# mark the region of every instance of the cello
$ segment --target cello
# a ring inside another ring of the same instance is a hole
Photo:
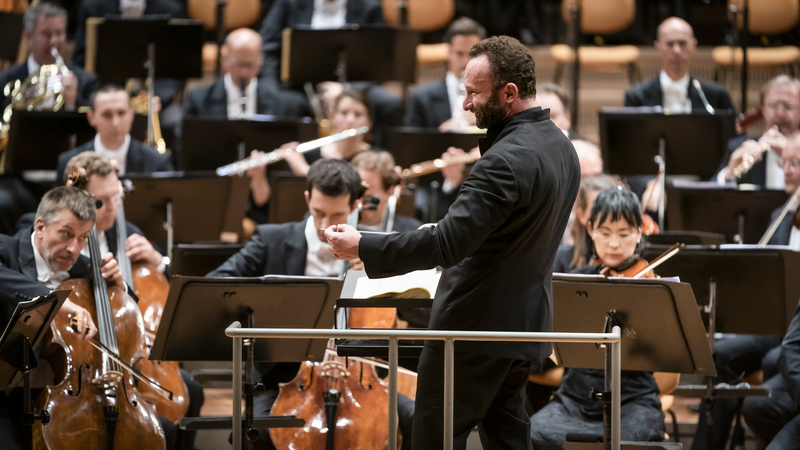
[[[133,300],[118,286],[108,286],[102,276],[100,250],[96,229],[94,226],[89,238],[92,279],[74,279],[63,282],[56,288],[71,290],[69,300],[89,311],[97,326],[100,345],[116,356],[100,350],[93,342],[80,339],[67,318],[56,317],[51,324],[50,335],[41,353],[53,366],[59,385],[47,386],[38,399],[41,406],[54,419],[45,425],[38,423],[34,426],[34,448],[54,450],[63,449],[164,449],[166,445],[164,433],[154,406],[147,402],[136,387],[131,370],[124,368],[146,357],[143,319]],[[85,172],[81,178],[80,169],[70,175],[68,185],[85,184]]]
[[[156,409],[159,415],[177,424],[186,414],[189,404],[188,391],[180,372],[179,363],[175,361],[156,361],[148,358],[164,309],[169,290],[169,281],[152,263],[141,261],[132,264],[126,253],[127,224],[124,209],[124,203],[121,199],[117,212],[117,259],[125,283],[133,288],[139,300],[138,306],[144,320],[146,345],[148,357],[140,360],[138,368],[141,373],[172,393],[171,399],[164,396],[146,384],[137,387],[146,400],[156,404]],[[122,194],[132,190],[129,179],[121,183]],[[126,182],[129,185],[127,189],[123,186]]]

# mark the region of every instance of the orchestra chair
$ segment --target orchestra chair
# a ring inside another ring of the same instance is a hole
[[[575,11],[580,10],[580,29],[583,34],[596,35],[595,43],[603,43],[599,36],[615,33],[626,29],[634,22],[636,15],[636,0],[562,0],[562,16],[565,22],[575,25]],[[637,63],[640,53],[638,47],[631,45],[621,45],[617,46],[580,46],[578,52],[580,67],[605,72],[618,72],[623,69],[627,72],[628,80],[632,84],[641,80],[641,74]],[[550,47],[550,54],[557,62],[553,83],[560,83],[565,66],[574,62],[574,50],[567,44],[557,44]]]
[[[732,23],[736,21],[736,26],[740,33],[743,32],[743,14],[734,11],[741,11],[746,2],[748,11],[748,33],[752,35],[762,35],[762,41],[766,41],[766,36],[775,35],[789,31],[796,26],[800,17],[800,0],[728,0],[729,18]],[[791,76],[795,77],[797,64],[800,57],[800,48],[792,45],[786,45],[777,47],[747,47],[748,70],[752,68],[761,69],[779,67],[785,67]],[[715,72],[715,81],[726,78],[729,72],[741,69],[743,54],[741,46],[717,46],[712,51],[712,57],[717,66]]]
[[[227,0],[224,12],[224,29],[226,33],[235,29],[245,27],[250,27],[259,19],[261,11],[261,0]],[[189,18],[203,23],[206,31],[211,32],[216,31],[217,11],[217,0],[188,0],[187,7]],[[219,46],[214,42],[208,42],[203,45],[202,58],[204,71],[215,71]]]
[[[408,27],[425,32],[436,31],[449,25],[455,17],[455,0],[381,0],[382,8],[385,21],[390,25],[399,25],[401,20],[398,5],[402,3],[406,3]],[[417,66],[432,66],[441,65],[445,71],[448,54],[448,43],[439,43],[437,44],[418,44],[417,49]]]

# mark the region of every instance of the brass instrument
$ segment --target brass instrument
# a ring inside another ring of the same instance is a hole
[[[11,103],[4,109],[0,123],[0,150],[4,149],[7,142],[10,119],[13,110],[44,111],[58,111],[64,104],[63,93],[63,85],[60,78],[70,73],[63,59],[55,48],[51,48],[51,53],[55,59],[55,63],[42,65],[36,72],[32,73],[23,81],[18,80],[8,83],[4,88],[4,95],[11,99]]]
[[[132,97],[131,102],[135,112],[139,114],[147,115],[148,121],[147,136],[145,143],[154,147],[161,154],[168,154],[170,149],[167,149],[161,131],[159,118],[157,112],[153,111],[152,105],[153,91],[149,79],[145,81],[148,87],[146,91],[142,91],[137,95]],[[134,90],[134,80],[129,80],[127,87],[129,94]]]
[[[282,156],[278,151],[274,151],[254,159],[247,159],[216,168],[216,173],[220,176],[225,176],[240,175],[251,169],[264,166],[275,163],[282,160]],[[364,126],[354,129],[349,129],[336,134],[299,144],[294,151],[302,154],[328,144],[366,133],[369,131],[369,127]]]
[[[752,168],[755,163],[755,156],[748,153],[742,156],[742,162],[736,167],[732,170],[732,174],[737,178],[740,178]],[[759,143],[760,147],[759,151],[759,155],[763,154],[770,150],[769,145],[763,143]],[[778,126],[776,125],[771,128],[771,130],[778,130]]]
[[[470,153],[465,153],[464,155],[456,156],[451,159],[446,161],[440,158],[415,164],[402,171],[402,179],[422,176],[434,173],[440,171],[444,168],[454,165],[461,164],[468,164],[476,162],[480,157],[480,155],[474,156]]]

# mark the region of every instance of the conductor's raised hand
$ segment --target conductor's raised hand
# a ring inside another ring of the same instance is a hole
[[[327,228],[324,233],[326,239],[335,258],[339,260],[351,260],[359,258],[359,243],[362,235],[352,226],[344,224],[334,225]]]

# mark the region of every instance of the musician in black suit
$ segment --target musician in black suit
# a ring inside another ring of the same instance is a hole
[[[705,110],[706,106],[702,98],[704,93],[709,105],[716,110],[735,110],[729,95],[723,86],[713,82],[699,79],[702,92],[698,92],[694,84],[695,78],[690,75],[690,60],[696,49],[697,43],[691,26],[685,20],[675,17],[670,17],[661,23],[657,32],[657,40],[653,43],[662,61],[662,69],[658,77],[644,81],[630,88],[625,95],[624,106],[661,106],[666,110],[681,113],[690,113],[695,109]]]
[[[761,89],[761,109],[764,120],[765,133],[760,136],[741,136],[731,139],[728,144],[728,149],[721,162],[716,180],[720,184],[735,180],[739,184],[748,183],[766,187],[768,189],[784,189],[784,175],[780,165],[783,151],[788,136],[800,129],[800,80],[785,75],[781,75],[770,80]],[[752,167],[739,177],[735,176],[735,169],[742,168],[746,160]]]
[[[219,116],[231,119],[249,118],[256,114],[299,117],[312,115],[311,109],[306,99],[297,92],[281,90],[274,80],[256,78],[263,58],[261,53],[262,41],[258,33],[248,28],[241,28],[231,32],[227,37],[222,52],[222,66],[225,72],[224,77],[217,79],[210,85],[196,88],[189,91],[184,110],[184,116]]]
[[[576,153],[564,134],[550,121],[547,112],[536,106],[534,62],[527,48],[514,39],[504,36],[489,38],[473,46],[465,73],[466,98],[463,106],[475,114],[478,128],[488,128],[487,137],[480,142],[481,156],[466,179],[457,198],[445,218],[436,225],[401,234],[362,236],[347,224],[329,228],[325,233],[337,259],[361,258],[370,277],[385,277],[440,265],[445,267],[435,297],[429,328],[436,330],[548,331],[552,326],[552,264],[579,187],[580,171]],[[530,369],[538,370],[551,352],[550,344],[529,343],[457,342],[455,356],[455,402],[453,431],[457,448],[464,449],[469,432],[478,424],[489,448],[531,448],[530,423],[522,403]],[[441,448],[443,440],[443,349],[440,341],[427,342],[420,358],[413,442],[414,449]]]
[[[87,113],[87,118],[89,122],[98,132],[94,139],[76,148],[60,154],[58,158],[56,181],[56,186],[64,184],[64,171],[69,160],[74,156],[82,152],[95,151],[117,161],[120,175],[127,173],[147,173],[173,170],[169,155],[159,153],[154,149],[131,137],[130,132],[133,121],[133,112],[127,92],[120,87],[113,85],[106,85],[92,95],[91,109]]]
[[[486,37],[486,31],[479,23],[467,17],[463,17],[454,21],[448,29],[445,40],[448,44],[448,69],[445,78],[418,86],[413,90],[405,120],[405,126],[431,128],[437,128],[441,131],[458,131],[470,125],[474,125],[474,118],[461,107],[464,95],[462,78],[464,70],[469,60],[468,54],[471,47]]]
[[[800,403],[800,306],[798,306],[793,317],[781,346],[779,361],[779,367],[783,382],[786,386],[788,393],[795,406],[794,418],[786,424],[770,443],[766,450],[798,450],[800,443],[800,408],[797,407]]]
[[[343,262],[335,260],[321,230],[333,224],[344,223],[357,206],[355,200],[361,196],[361,180],[358,173],[349,162],[333,159],[321,159],[312,164],[308,173],[308,190],[304,193],[310,214],[307,219],[293,223],[259,225],[255,230],[251,239],[242,250],[230,258],[218,268],[209,273],[206,277],[252,277],[272,275],[339,276],[344,266]],[[271,363],[257,365],[267,392],[255,398],[255,415],[268,413],[278,394],[278,383],[292,381],[300,366],[295,363]],[[413,411],[413,400],[400,396],[399,401],[400,425],[406,436],[410,435],[410,424]],[[262,431],[261,438],[256,444],[257,449],[274,449],[266,431]],[[403,449],[410,449],[410,439],[404,439]],[[361,261],[351,261],[351,268],[355,268]]]

